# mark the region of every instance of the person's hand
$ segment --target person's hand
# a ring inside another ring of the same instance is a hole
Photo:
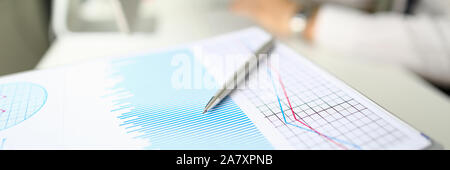
[[[283,36],[289,35],[291,33],[290,24],[291,19],[299,8],[299,5],[289,0],[236,0],[233,2],[232,9],[233,11],[239,14],[249,17],[270,31],[276,34]]]

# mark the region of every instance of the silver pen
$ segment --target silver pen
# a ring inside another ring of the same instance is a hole
[[[247,77],[251,70],[253,70],[256,65],[257,64],[250,64],[252,63],[256,63],[260,61],[260,59],[264,58],[262,54],[268,54],[265,56],[268,56],[274,46],[274,38],[271,38],[271,39],[260,47],[254,54],[254,56],[251,56],[250,59],[245,62],[242,66],[238,68],[238,70],[234,72],[233,76],[228,79],[223,86],[208,102],[204,109],[203,113],[205,113],[211,109],[218,104],[236,88],[239,83]],[[246,71],[246,68],[248,68],[248,71]],[[234,88],[229,88],[232,87]]]

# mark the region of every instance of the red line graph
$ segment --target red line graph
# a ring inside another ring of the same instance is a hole
[[[0,108],[0,115],[5,112],[7,111],[5,110]],[[0,97],[0,100],[6,98],[8,96],[4,96],[4,95]]]
[[[289,106],[295,120],[305,126],[319,135],[323,137],[334,144],[341,148],[345,150],[349,149],[347,148],[341,144],[340,144],[333,140],[328,137],[329,136],[324,135],[316,130],[310,126],[303,122],[298,119],[297,118],[295,112],[294,112],[292,107],[288,96],[283,82],[279,73],[278,70],[274,69],[272,69],[270,65],[269,63],[269,68],[270,68],[276,72],[278,77],[279,82],[282,88],[284,95],[287,100]]]

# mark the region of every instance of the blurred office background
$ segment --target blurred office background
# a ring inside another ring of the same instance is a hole
[[[149,49],[197,40],[258,24],[247,18],[236,15],[229,11],[231,0],[126,0],[122,1],[106,0],[60,0],[56,1],[46,0],[0,0],[0,75],[4,75],[36,68],[44,68],[61,64],[69,63],[76,60],[71,58],[69,53],[65,56],[60,56],[61,52],[56,55],[56,51],[68,51],[70,43],[57,43],[53,50],[48,51],[51,47],[61,36],[77,38],[84,33],[100,32],[112,34],[130,35],[134,37],[144,37],[158,41],[156,45],[147,45]],[[399,1],[385,0],[335,0],[336,3],[351,2],[352,6],[368,12],[390,11],[397,10],[392,6]],[[304,49],[311,47],[296,39],[293,44]],[[105,50],[101,46],[97,46],[97,51],[89,51],[93,54],[98,54]],[[448,94],[449,90],[443,87],[433,86]],[[109,38],[95,35],[91,39],[107,39]],[[118,7],[127,15],[122,15],[116,11]],[[288,41],[299,37],[284,37]],[[110,53],[102,53],[102,55],[114,55]],[[147,48],[144,44],[142,49]],[[88,55],[82,53],[77,55]],[[44,61],[40,61],[44,57]],[[66,58],[64,62],[62,58]]]
[[[39,63],[54,42],[61,37],[78,37],[73,35],[94,35],[95,39],[107,39],[108,35],[119,34],[126,32],[133,32],[131,37],[150,37],[156,41],[155,37],[165,37],[160,44],[165,46],[190,41],[215,35],[250,26],[246,19],[236,20],[232,17],[227,21],[215,20],[217,16],[224,15],[224,11],[228,11],[228,0],[203,1],[195,0],[186,1],[182,0],[103,0],[60,0],[56,1],[48,0],[0,0],[0,76],[32,69],[38,67]],[[195,32],[196,27],[202,27],[212,31],[213,35],[207,31]],[[125,12],[127,16],[120,16],[116,8],[121,8],[121,12]],[[126,21],[130,28],[124,28],[123,17],[127,17]],[[56,66],[50,60],[49,65],[44,62],[45,68],[47,65]],[[221,26],[220,23],[230,25],[231,27]],[[70,56],[62,57],[72,61]],[[197,18],[193,21],[189,18]],[[199,25],[202,21],[205,25]],[[103,34],[107,36],[96,36]]]
[[[31,1],[25,0],[0,0],[0,75],[8,74],[26,70],[33,69],[47,50],[51,42],[49,34],[50,12],[50,0],[35,0]]]

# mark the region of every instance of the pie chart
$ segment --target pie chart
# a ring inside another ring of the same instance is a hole
[[[19,124],[30,118],[38,112],[45,105],[47,98],[47,91],[41,86],[33,83],[23,82],[0,84],[0,131],[4,130]]]

